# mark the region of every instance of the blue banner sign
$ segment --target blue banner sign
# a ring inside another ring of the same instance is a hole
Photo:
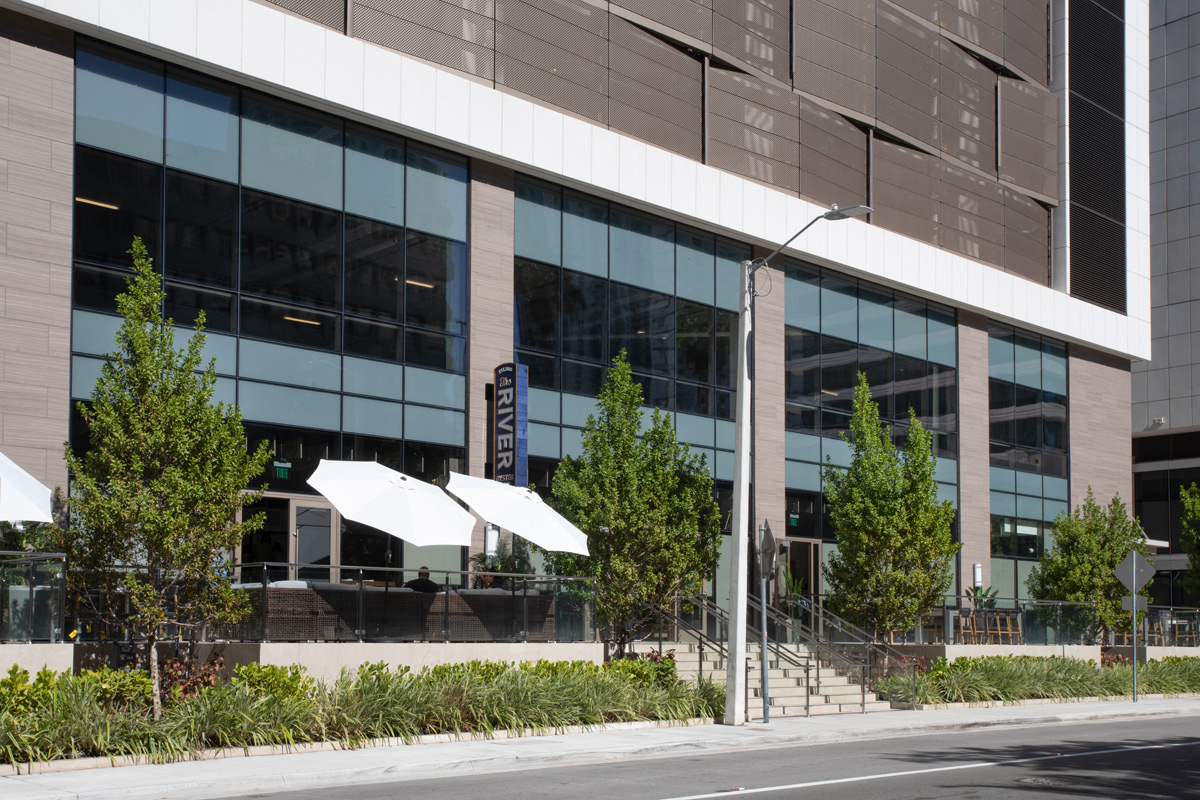
[[[506,363],[497,367],[494,372],[494,480],[518,486],[528,486],[527,463],[528,412],[528,366]]]

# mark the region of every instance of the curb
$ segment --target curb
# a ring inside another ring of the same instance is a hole
[[[1000,707],[1048,705],[1063,705],[1081,703],[1094,703],[1130,701],[1132,695],[1115,695],[1113,696],[1093,696],[1077,698],[1035,698],[1013,701],[992,701],[916,704],[915,708],[913,704],[900,701],[891,701],[891,708],[897,710],[915,710],[920,711],[978,709]],[[1139,694],[1139,700],[1190,699],[1200,698],[1200,693],[1160,694]]]
[[[18,765],[0,764],[0,777],[46,774],[153,764],[164,765],[235,758],[276,755],[358,750],[368,748],[456,742],[499,740],[603,731],[611,731],[700,726],[715,724],[711,719],[694,718],[685,720],[654,720],[612,723],[596,725],[580,725],[549,729],[498,730],[493,732],[462,732],[439,734],[427,734],[406,739],[394,737],[369,739],[357,746],[336,741],[256,746],[241,748],[204,749],[169,761],[158,761],[139,756],[86,757],[24,763]]]

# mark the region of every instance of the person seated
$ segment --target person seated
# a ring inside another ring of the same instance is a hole
[[[418,592],[433,593],[439,592],[441,588],[438,584],[429,579],[429,569],[426,565],[419,568],[417,578],[409,581],[404,584],[404,588],[408,588]]]

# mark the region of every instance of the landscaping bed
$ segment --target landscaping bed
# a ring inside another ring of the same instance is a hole
[[[1012,703],[1031,700],[1068,701],[1095,698],[1118,698],[1132,695],[1133,666],[1123,658],[1105,659],[1099,666],[1095,661],[1055,657],[997,656],[957,659],[952,663],[940,658],[926,668],[918,667],[915,679],[911,673],[894,675],[878,684],[877,691],[881,698],[910,706],[944,706],[948,704]],[[1200,657],[1168,657],[1138,665],[1138,694],[1177,695],[1200,693]]]
[[[155,721],[150,711],[150,681],[144,672],[106,669],[75,675],[43,671],[31,680],[27,672],[14,667],[0,683],[0,763],[15,765],[69,758],[130,757],[143,761],[162,762],[202,757],[205,751],[327,742],[353,748],[381,738],[409,742],[426,735],[492,735],[497,732],[529,733],[629,721],[710,719],[723,713],[724,687],[706,680],[690,685],[676,680],[673,662],[616,661],[600,666],[591,662],[540,662],[518,664],[474,662],[412,670],[369,663],[330,682],[316,682],[300,669],[253,664],[236,667],[230,681],[220,679],[218,668],[182,664],[163,670],[170,684],[162,717]]]

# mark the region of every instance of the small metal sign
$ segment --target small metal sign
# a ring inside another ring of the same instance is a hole
[[[1130,592],[1135,594],[1150,581],[1157,570],[1137,551],[1131,551],[1113,572]]]
[[[1122,598],[1122,609],[1126,611],[1148,611],[1148,598],[1141,596],[1127,596]]]

